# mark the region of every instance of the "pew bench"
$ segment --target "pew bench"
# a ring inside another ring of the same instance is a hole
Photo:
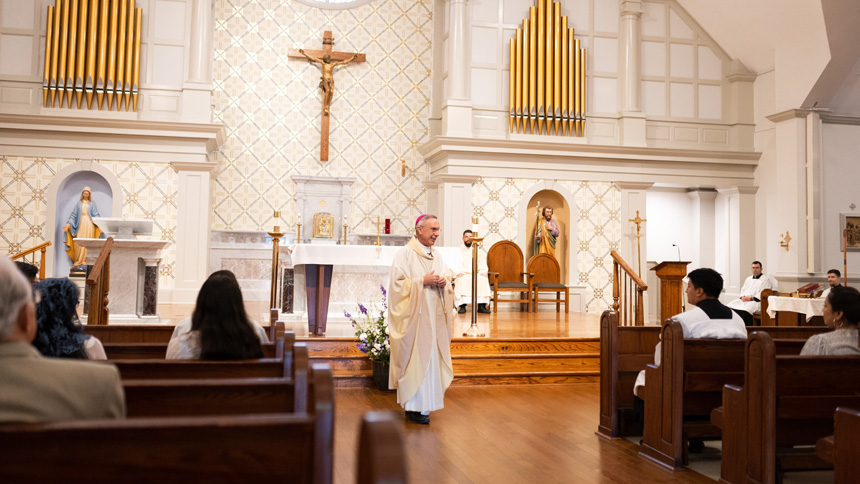
[[[160,343],[113,342],[107,343],[103,342],[103,346],[108,359],[113,360],[150,359],[164,359],[166,355],[168,343]],[[285,351],[290,352],[295,340],[295,335],[293,331],[282,332],[282,335],[271,342],[261,344],[265,358],[282,358]]]
[[[781,482],[782,473],[795,470],[829,469],[828,464],[800,446],[814,446],[819,439],[830,434],[834,428],[834,413],[839,406],[860,407],[860,356],[798,356],[777,354],[777,345],[769,334],[758,332],[749,337],[745,351],[745,372],[743,386],[727,385],[723,388],[723,407],[714,412],[714,420],[721,422],[723,433],[723,454],[721,464],[721,480],[728,483],[753,482]]]
[[[0,481],[21,483],[50,482],[80,483],[109,482],[147,483],[156,482],[277,482],[328,484],[332,483],[333,423],[333,378],[328,365],[314,365],[311,371],[311,397],[307,411],[245,415],[193,416],[16,424],[0,425]]]
[[[816,455],[821,459],[833,465],[835,474],[834,484],[853,484],[860,475],[860,460],[857,456],[857,452],[860,447],[860,412],[850,408],[838,407],[834,416],[834,435],[820,438],[816,444]]]
[[[644,429],[641,455],[669,468],[677,469],[688,463],[688,443],[690,439],[711,440],[721,439],[721,430],[711,422],[712,410],[722,405],[722,389],[725,384],[743,384],[746,339],[685,339],[682,325],[671,318],[662,325],[661,365],[650,364],[646,366],[644,395],[645,405]],[[826,330],[826,328],[808,328],[802,332],[776,327],[760,327],[750,330],[766,332],[774,336],[793,335],[809,336]],[[780,340],[777,349],[779,354],[798,355],[808,338]]]
[[[175,329],[175,325],[159,324],[110,324],[108,325],[83,325],[84,333],[94,336],[100,340],[103,344],[112,343],[168,343]],[[285,323],[278,321],[264,327],[270,341],[275,341],[285,333]]]

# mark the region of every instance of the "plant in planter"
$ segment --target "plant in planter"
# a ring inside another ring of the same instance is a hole
[[[387,294],[384,286],[379,286],[382,293],[381,310],[372,301],[369,308],[360,303],[357,306],[358,313],[354,316],[345,311],[344,315],[350,320],[355,331],[355,335],[358,340],[357,347],[360,351],[366,354],[371,361],[373,369],[373,376],[376,387],[380,390],[388,390],[388,376],[390,360],[390,345],[388,328],[385,318],[387,310]]]

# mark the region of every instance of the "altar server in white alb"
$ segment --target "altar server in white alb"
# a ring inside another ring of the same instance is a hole
[[[740,292],[739,297],[729,302],[727,306],[737,311],[744,321],[747,326],[753,325],[753,315],[761,310],[760,296],[761,292],[766,289],[777,290],[777,284],[774,278],[762,273],[762,263],[754,260],[751,266],[752,275],[745,280]]]
[[[389,382],[390,387],[397,390],[397,402],[406,410],[406,418],[412,423],[429,424],[429,412],[443,408],[444,393],[454,378],[450,352],[453,293],[451,283],[445,276],[447,269],[440,253],[432,248],[440,232],[440,223],[435,215],[422,215],[417,219],[415,236],[396,255],[392,263],[389,286],[389,327],[391,352]]]
[[[462,262],[458,272],[454,278],[454,292],[456,300],[455,303],[459,308],[458,312],[462,314],[466,312],[466,305],[472,303],[472,245],[471,238],[473,233],[470,229],[463,232],[463,239],[464,247],[459,248]],[[490,299],[490,288],[487,274],[488,272],[485,253],[478,251],[478,269],[477,294],[478,312],[483,313],[491,313],[488,306]]]
[[[747,333],[744,322],[737,312],[730,309],[721,303],[718,298],[723,288],[723,280],[720,274],[713,269],[705,268],[700,268],[688,273],[688,283],[686,291],[687,302],[697,307],[677,315],[672,318],[682,324],[684,339],[712,338],[721,339],[747,339]],[[646,384],[644,370],[638,374],[634,387],[634,393],[637,397],[641,397],[641,388]],[[661,343],[657,343],[655,354],[655,365],[661,365]]]

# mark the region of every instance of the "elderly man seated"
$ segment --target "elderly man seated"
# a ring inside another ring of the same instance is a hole
[[[457,312],[461,314],[466,312],[466,305],[472,303],[472,258],[471,239],[473,234],[471,230],[465,230],[462,239],[465,246],[460,248],[462,264],[460,269],[454,278],[454,283],[455,303],[459,308]],[[487,275],[487,270],[486,256],[479,252],[478,267],[477,294],[478,312],[483,313],[490,313],[488,306],[490,298],[490,288]]]
[[[8,258],[0,256],[0,422],[31,422],[55,420],[121,418],[125,416],[125,402],[118,369],[113,365],[92,362],[45,358],[31,344],[35,337],[37,328],[33,289],[22,274]]]

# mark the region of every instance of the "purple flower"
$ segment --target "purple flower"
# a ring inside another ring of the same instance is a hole
[[[387,292],[384,286],[382,285],[380,285],[381,293],[382,291],[383,298],[387,297]]]
[[[351,320],[352,318],[351,314],[350,314],[346,311],[344,311],[344,313],[345,317],[346,317]]]
[[[359,350],[363,353],[367,353],[368,352],[368,348],[364,344],[360,343],[356,345],[358,350]]]
[[[367,308],[360,303],[359,302],[358,306],[360,310],[361,313],[365,315],[367,314]]]

